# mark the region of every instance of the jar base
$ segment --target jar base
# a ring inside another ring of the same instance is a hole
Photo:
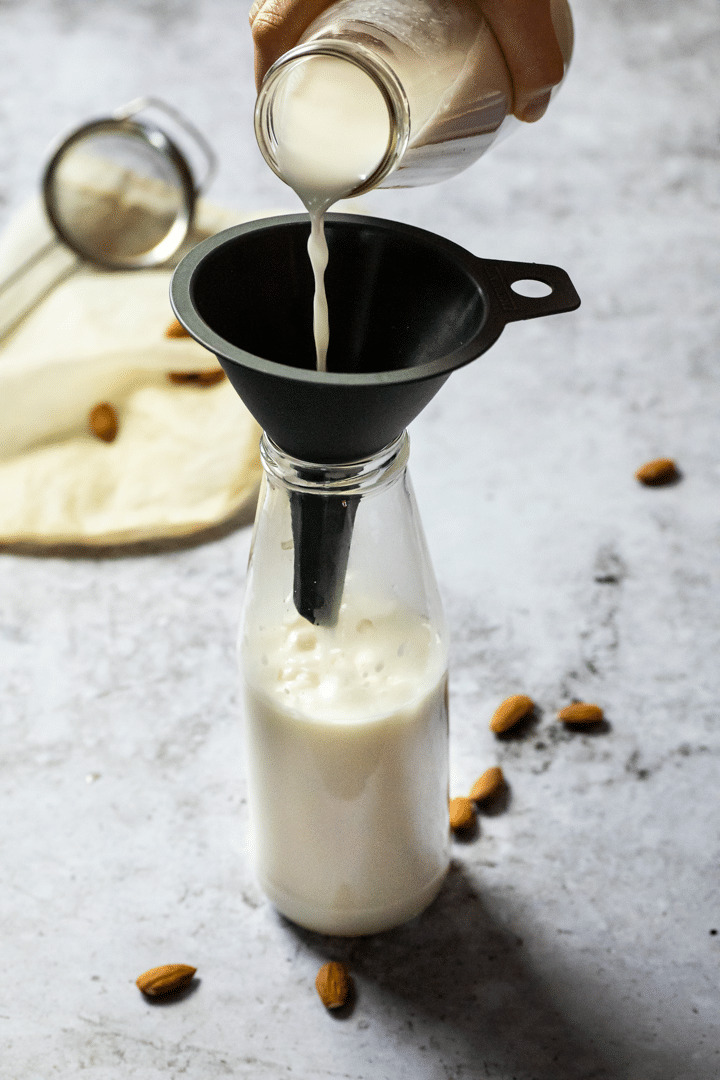
[[[352,937],[366,936],[390,930],[399,926],[420,914],[434,901],[443,886],[449,866],[446,866],[424,889],[414,893],[412,897],[392,905],[387,904],[377,908],[352,909],[332,908],[322,908],[318,904],[290,894],[261,878],[259,883],[263,891],[278,912],[295,924],[310,931],[331,936]]]

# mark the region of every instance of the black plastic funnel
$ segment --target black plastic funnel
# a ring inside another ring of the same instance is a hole
[[[328,214],[325,227],[330,257],[325,278],[331,331],[326,373],[316,372],[312,324],[313,280],[307,250],[309,219],[304,214],[262,219],[231,228],[198,244],[180,263],[171,282],[171,301],[178,319],[194,338],[216,355],[233,386],[272,441],[291,456],[314,463],[347,463],[374,455],[400,435],[454,371],[482,354],[494,343],[509,322],[574,310],[581,302],[566,272],[554,266],[482,259],[440,236],[405,224],[357,215]],[[302,548],[303,520],[299,513],[295,539],[304,581],[319,580]],[[544,283],[551,290],[547,296],[529,297],[512,290],[513,283],[528,279]],[[335,608],[310,596],[301,613]],[[342,543],[349,542],[348,529],[341,529]]]
[[[309,232],[308,216],[303,214],[263,219],[237,226],[199,243],[181,262],[172,278],[171,299],[177,318],[192,336],[216,355],[237,392],[272,440],[287,453],[302,460],[320,463],[345,463],[371,456],[399,436],[455,370],[484,353],[497,339],[507,323],[573,310],[581,302],[567,274],[555,266],[481,259],[438,235],[394,221],[329,213],[326,220],[329,260],[326,276],[330,323],[328,373],[316,372],[312,325],[313,280],[306,248]],[[548,296],[532,298],[513,292],[512,283],[530,278],[551,288]]]

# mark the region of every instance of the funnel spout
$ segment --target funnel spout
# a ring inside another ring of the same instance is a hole
[[[290,495],[290,504],[294,551],[294,575],[293,598],[296,609],[301,616],[313,624],[325,626],[336,626],[341,602],[350,549],[353,527],[359,496],[336,496],[294,491]]]

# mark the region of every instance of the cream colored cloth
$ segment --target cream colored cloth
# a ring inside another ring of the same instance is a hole
[[[101,271],[85,265],[77,270],[73,254],[59,244],[0,297],[0,334],[32,303],[35,307],[0,344],[0,546],[104,545],[189,536],[252,514],[261,472],[258,449],[260,430],[226,379],[210,387],[171,384],[167,373],[218,370],[215,358],[189,338],[167,338],[164,333],[173,319],[168,296],[171,270]],[[38,199],[19,212],[0,241],[0,282],[6,280],[21,262],[52,237]],[[214,207],[200,200],[192,242],[250,217]],[[118,435],[113,442],[103,442],[89,430],[89,412],[98,402],[110,402],[119,417]],[[66,270],[69,276],[54,287],[51,282]]]

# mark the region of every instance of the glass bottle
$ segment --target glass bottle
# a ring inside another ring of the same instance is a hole
[[[286,147],[294,144],[297,152],[321,160],[326,156],[333,169],[348,154],[348,176],[343,195],[357,195],[377,186],[413,186],[448,179],[477,161],[513,119],[512,79],[499,44],[475,0],[337,0],[310,25],[296,46],[279,58],[266,74],[257,99],[254,127],[261,151],[274,172],[296,189]],[[572,18],[567,0],[551,0],[552,19],[567,71],[572,52],[573,36]]]
[[[408,441],[405,433],[376,457],[345,465],[314,465],[288,456],[263,435],[261,446],[264,475],[254,530],[239,638],[250,818],[251,856],[260,885],[279,911],[299,925],[325,934],[364,935],[388,929],[420,913],[439,892],[449,863],[448,786],[447,636],[440,600],[407,471]]]

